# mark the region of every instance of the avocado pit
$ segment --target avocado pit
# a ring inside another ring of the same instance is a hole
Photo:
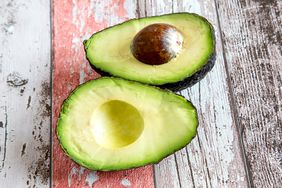
[[[167,24],[159,23],[155,23],[157,24],[152,24],[144,28],[139,32],[137,33],[132,42],[131,47],[131,52],[135,58],[143,63],[151,65],[159,65],[164,64],[168,62],[179,54],[182,48],[183,41],[183,37],[181,33],[177,29],[177,28],[171,25]]]

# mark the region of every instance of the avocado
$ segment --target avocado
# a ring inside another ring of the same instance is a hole
[[[175,90],[192,85],[203,77],[214,66],[214,61],[210,61],[215,57],[214,50],[215,43],[212,25],[204,18],[194,13],[175,13],[165,15],[149,17],[137,19],[133,19],[105,29],[92,35],[88,40],[84,41],[84,45],[86,56],[92,66],[99,70],[108,74],[119,77],[152,85],[157,85],[166,88],[171,88]]]
[[[98,79],[87,82],[77,87],[63,103],[57,125],[57,136],[62,147],[68,156],[81,165],[92,170],[100,170],[104,171],[126,169],[142,166],[152,163],[157,163],[165,157],[184,147],[195,137],[198,124],[197,112],[194,106],[182,96],[177,95],[170,91],[132,81],[110,77],[103,77]]]
[[[174,83],[169,83],[161,85],[160,88],[167,89],[169,89],[173,91],[179,91],[184,89],[188,87],[190,87],[197,83],[205,77],[209,71],[211,71],[215,64],[216,58],[216,52],[214,52],[205,65],[198,71],[191,76],[184,79],[184,80]]]
[[[188,87],[191,87],[205,77],[209,71],[211,71],[215,64],[216,58],[216,52],[214,52],[205,65],[198,71],[191,76],[184,79],[184,80],[176,82],[177,83],[169,83],[158,86],[163,89],[167,89],[171,90],[175,92],[180,91]],[[96,72],[102,76],[111,76],[109,73],[102,71],[99,69],[90,64],[90,65]]]

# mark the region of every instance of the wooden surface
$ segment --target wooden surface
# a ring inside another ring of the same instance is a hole
[[[237,136],[235,123],[231,113],[230,104],[228,97],[228,91],[227,78],[225,70],[225,65],[223,61],[223,54],[219,32],[216,11],[212,0],[205,3],[199,3],[202,1],[192,1],[179,3],[175,1],[167,1],[162,3],[158,2],[157,4],[146,1],[146,4],[140,5],[140,9],[147,14],[142,16],[148,16],[176,12],[195,12],[208,18],[214,24],[217,46],[216,45],[217,55],[217,60],[213,69],[202,81],[191,88],[181,91],[180,94],[184,95],[187,99],[192,101],[197,108],[199,116],[199,121],[198,136],[184,149],[169,157],[158,165],[155,165],[155,175],[157,187],[241,187],[247,187],[247,180],[244,168],[244,162],[242,158],[239,141]]]
[[[282,31],[282,14],[281,16],[282,1],[276,0],[249,1],[243,0],[236,2],[221,0],[217,1],[219,19],[221,26],[221,33],[223,40],[225,55],[225,62],[227,66],[227,72],[232,90],[230,94],[230,100],[232,101],[235,120],[243,145],[246,157],[246,164],[250,178],[250,185],[257,187],[281,187],[282,185],[282,116],[282,83],[281,79],[282,67],[282,53],[281,49],[282,45],[281,37]]]
[[[113,172],[92,172],[77,165],[66,156],[62,151],[58,143],[55,133],[56,122],[62,102],[77,85],[97,76],[91,68],[85,57],[82,41],[90,37],[92,33],[100,30],[104,28],[121,22],[127,19],[135,17],[136,9],[136,3],[112,0],[104,1],[92,1],[88,2],[84,1],[54,0],[53,7],[54,14],[53,46],[54,53],[53,64],[53,108],[54,112],[53,117],[53,181],[53,186],[57,188],[66,187],[80,187],[84,186],[95,187],[124,187],[130,185],[134,187],[153,187],[153,170],[152,166],[148,166],[132,170]]]
[[[108,0],[104,1],[92,0],[53,0],[51,10],[50,1],[1,0],[0,5],[0,176],[1,187],[59,187],[143,187],[174,188],[199,187],[281,187],[282,183],[281,144],[282,124],[281,37],[281,10],[282,2],[277,0],[226,0],[189,0],[185,1],[169,0]],[[202,81],[180,93],[193,102],[198,110],[200,121],[197,137],[185,148],[170,156],[158,164],[131,170],[114,172],[99,172],[87,170],[75,164],[62,153],[55,136],[55,126],[61,103],[78,84],[99,76],[90,67],[84,56],[82,41],[87,38],[94,32],[131,18],[149,16],[182,11],[194,12],[204,16],[212,23],[215,29],[217,57],[214,68]],[[50,105],[51,89],[52,85],[52,125],[53,131],[52,140],[50,144],[51,110]],[[50,164],[50,147],[52,143],[52,168]],[[50,36],[50,23],[53,23],[52,42]],[[52,65],[52,78],[49,74]],[[50,58],[52,45],[52,63]]]
[[[50,48],[51,41],[50,36],[50,5],[48,1],[33,1],[19,0],[15,1],[1,0],[0,3],[0,187],[6,187],[11,188],[20,187],[49,187],[50,181],[50,117],[51,113],[50,100],[50,67],[51,63],[50,58],[51,53]]]

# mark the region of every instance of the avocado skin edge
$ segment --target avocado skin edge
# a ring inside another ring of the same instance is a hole
[[[177,82],[160,85],[146,84],[156,86],[163,89],[167,89],[171,90],[175,92],[180,91],[186,88],[190,87],[194,85],[200,81],[206,76],[209,71],[211,71],[215,64],[216,59],[216,55],[215,46],[216,48],[215,32],[213,27],[209,21],[205,18],[195,13],[188,13],[202,18],[210,27],[212,32],[213,46],[213,52],[209,57],[205,64],[196,72],[192,75],[187,77],[182,80]],[[111,74],[102,70],[90,63],[90,61],[87,56],[87,50],[88,46],[86,46],[87,39],[83,41],[84,46],[85,56],[93,70],[102,76],[108,76],[121,77],[119,76],[111,75]],[[93,33],[93,35],[108,29],[117,25],[119,25],[129,21],[136,20],[136,17],[135,19],[131,19],[129,20],[104,29],[95,33]],[[185,14],[188,12],[180,12],[178,13],[171,13],[174,14]],[[163,14],[166,15],[171,15],[169,14]],[[152,17],[156,17],[158,16],[154,16]],[[164,15],[159,15],[162,16]]]
[[[111,168],[107,169],[91,168],[85,163],[84,162],[69,155],[67,148],[65,148],[61,142],[59,130],[59,124],[61,117],[61,111],[63,108],[67,103],[66,102],[71,95],[80,87],[89,82],[93,81],[94,80],[90,80],[86,82],[79,85],[74,89],[72,90],[68,96],[62,103],[60,110],[59,116],[56,123],[55,134],[60,145],[64,153],[73,161],[77,164],[86,168],[90,170],[107,171],[115,171],[132,169],[142,167],[148,165],[158,164],[160,162],[172,154],[182,149],[192,142],[192,140],[196,137],[197,133],[197,129],[199,126],[199,122],[197,109],[192,102],[191,102],[181,95],[179,94],[173,93],[171,90],[167,89],[162,89],[156,86],[145,84],[135,81],[128,80],[126,81],[133,82],[134,82],[152,87],[153,87],[159,90],[168,92],[172,93],[181,97],[187,102],[191,104],[196,111],[196,116],[197,124],[195,132],[195,134],[188,142],[181,146],[180,146],[167,155],[156,161],[145,163],[141,165],[132,166],[128,168]],[[126,80],[126,79],[110,76],[106,76],[102,78],[112,78]]]
[[[214,52],[210,57],[206,64],[198,71],[191,76],[190,77],[186,77],[184,80],[173,83],[169,83],[161,85],[150,85],[152,86],[156,86],[163,89],[167,89],[171,90],[175,92],[185,89],[194,85],[200,81],[206,76],[209,71],[211,71],[215,64],[216,58],[216,52]],[[102,76],[112,76],[112,75],[106,72],[105,72],[91,64],[92,63],[89,63],[92,69],[96,72]],[[146,84],[149,85],[151,84]],[[138,82],[137,80],[136,82]]]
[[[184,80],[173,83],[163,84],[165,85],[161,85],[158,87],[165,89],[169,89],[176,92],[176,91],[180,91],[194,85],[200,81],[206,76],[209,71],[211,71],[215,64],[216,58],[216,53],[214,52],[210,57],[206,64],[198,71],[191,76],[190,77],[186,77]]]
[[[216,53],[215,46],[216,48],[215,32],[213,27],[206,19],[206,21],[210,26],[210,27],[212,30],[213,48],[213,52],[209,57],[205,65],[199,70],[192,75],[183,79],[184,80],[173,83],[169,83],[165,84],[159,86],[160,88],[169,89],[176,92],[176,91],[180,91],[194,85],[200,81],[206,76],[209,71],[211,71],[215,64],[216,60]]]

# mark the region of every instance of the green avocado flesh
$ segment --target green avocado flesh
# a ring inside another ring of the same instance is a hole
[[[198,125],[197,114],[195,107],[183,97],[175,94],[169,91],[131,81],[118,78],[103,77],[88,82],[79,86],[65,101],[61,110],[57,126],[57,135],[61,145],[65,152],[75,161],[79,164],[93,170],[105,170],[103,171],[126,169],[145,165],[151,163],[157,163],[165,157],[187,145],[193,138],[196,134],[196,130]]]
[[[204,18],[198,15],[190,13],[177,13],[131,20],[109,28],[94,34],[86,41],[84,41],[84,45],[87,58],[92,65],[96,68],[115,76],[121,77],[127,79],[155,85],[161,85],[169,83],[173,83],[184,80],[185,78],[190,77],[204,66],[208,61],[209,57],[213,54],[214,48],[213,29],[210,23]],[[145,27],[157,23],[163,23],[171,25],[178,29],[183,37],[183,44],[180,53],[174,58],[167,63],[159,65],[150,65],[140,62],[133,56],[130,48],[132,41],[137,33]]]

